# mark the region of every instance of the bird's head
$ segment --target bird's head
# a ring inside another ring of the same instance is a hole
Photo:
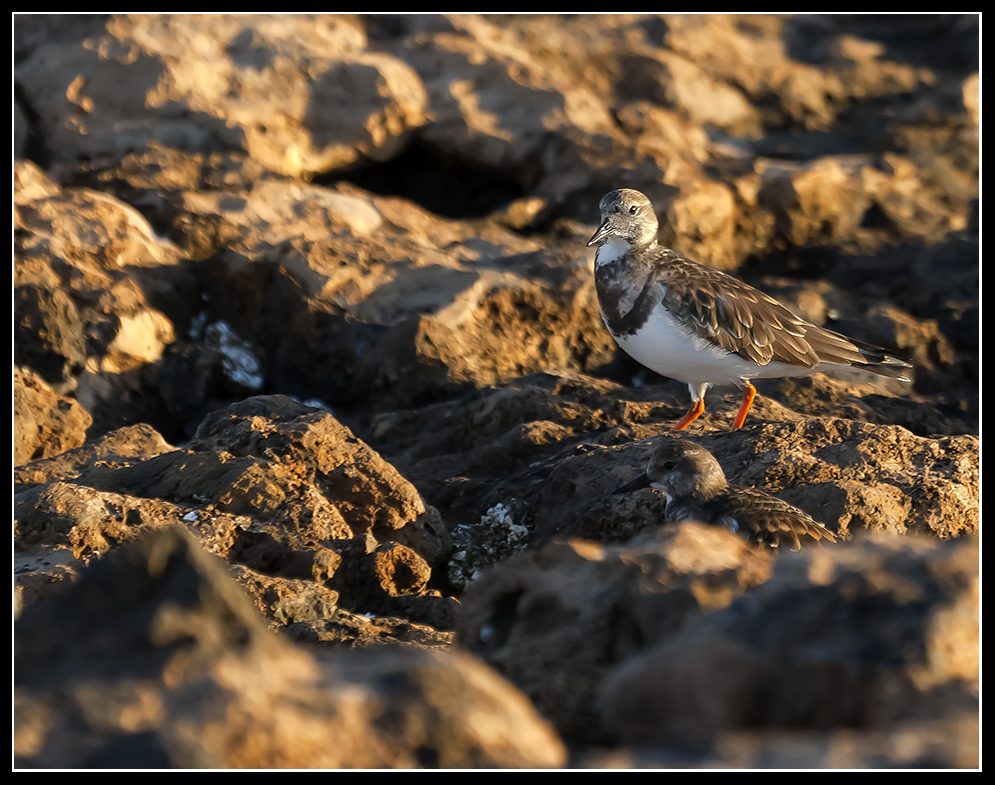
[[[600,200],[601,225],[588,242],[588,246],[600,245],[613,239],[620,240],[634,247],[643,247],[651,245],[656,241],[659,224],[651,202],[643,193],[632,189],[618,189],[607,194]]]

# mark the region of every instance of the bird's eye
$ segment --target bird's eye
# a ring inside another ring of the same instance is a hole
[[[638,211],[638,205],[633,204],[629,208],[629,212],[631,215],[635,215]]]
[[[670,471],[676,468],[676,461],[667,461],[663,463],[662,468],[667,471]]]

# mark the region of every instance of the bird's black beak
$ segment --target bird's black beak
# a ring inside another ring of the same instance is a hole
[[[643,474],[632,481],[618,488],[612,492],[612,495],[621,494],[649,487],[651,486],[651,481],[647,473],[644,472]]]
[[[609,233],[609,222],[610,218],[606,218],[588,242],[586,246],[593,246],[603,241]]]

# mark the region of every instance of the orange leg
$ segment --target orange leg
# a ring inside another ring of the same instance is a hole
[[[749,382],[744,380],[743,395],[743,401],[732,428],[737,429],[741,427],[745,421],[748,412],[756,396],[756,388]]]
[[[679,431],[684,430],[687,426],[701,415],[705,410],[703,398],[699,398],[693,402],[691,407],[682,419],[673,427],[672,431]]]

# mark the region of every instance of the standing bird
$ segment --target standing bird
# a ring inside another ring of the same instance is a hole
[[[653,452],[644,475],[612,492],[617,494],[651,486],[667,495],[666,517],[671,523],[692,520],[725,526],[756,544],[776,549],[783,541],[792,551],[798,551],[802,538],[835,542],[837,538],[830,530],[804,512],[781,500],[762,491],[743,486],[729,485],[720,466],[714,457],[701,446],[683,439],[670,438]]]
[[[657,243],[658,221],[650,200],[638,190],[618,189],[600,199],[601,225],[587,244],[598,246],[595,258],[595,280],[603,321],[622,350],[654,372],[687,383],[693,404],[673,430],[680,432],[704,412],[704,393],[713,384],[737,385],[744,397],[733,427],[740,428],[757,393],[751,379],[800,376],[826,370],[856,368],[907,381],[910,364],[888,355],[885,350],[847,338],[803,320],[769,296],[727,274],[695,262]]]

